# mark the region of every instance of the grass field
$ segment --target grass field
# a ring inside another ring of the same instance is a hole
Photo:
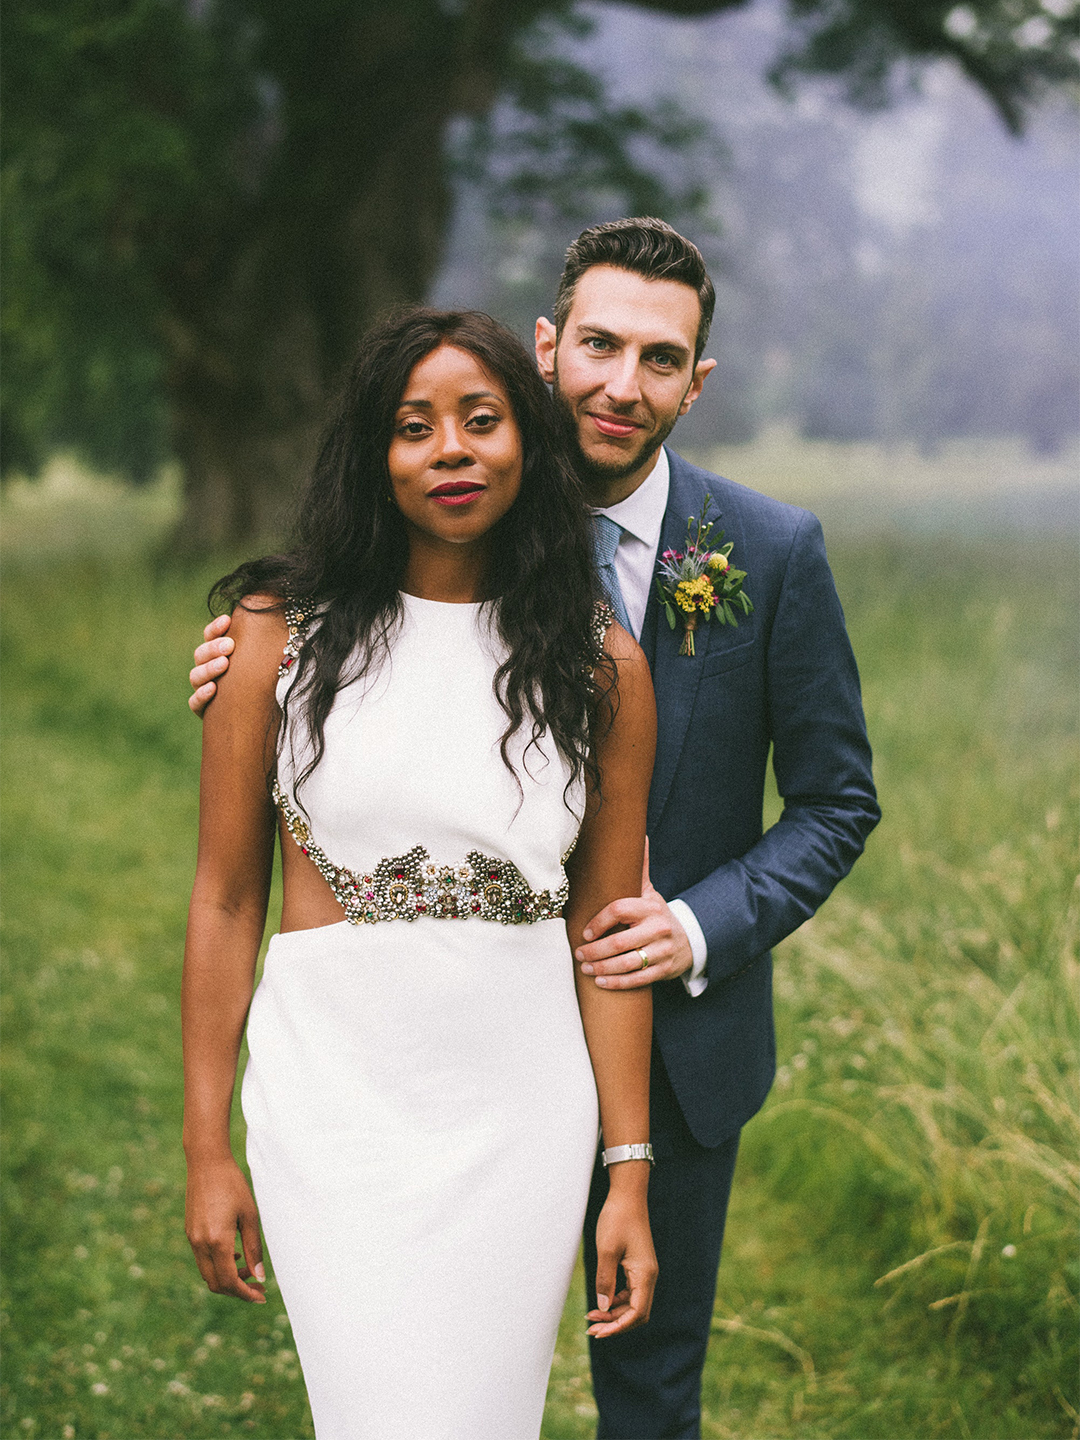
[[[863,535],[834,542],[831,554],[861,667],[885,818],[848,882],[777,955],[780,1074],[767,1108],[744,1132],[705,1384],[706,1436],[759,1440],[815,1437],[1016,1440],[1077,1435],[1077,1298],[1077,559],[1072,540]],[[183,1239],[177,991],[184,919],[194,857],[198,728],[184,708],[187,662],[207,586],[226,563],[183,573],[143,558],[170,511],[170,492],[66,491],[8,502],[5,518],[4,671],[4,1253],[2,1434],[68,1440],[245,1435],[284,1440],[313,1434],[281,1298],[256,1311],[208,1294]],[[567,1306],[545,1416],[545,1440],[591,1436],[594,1426],[579,1286]]]

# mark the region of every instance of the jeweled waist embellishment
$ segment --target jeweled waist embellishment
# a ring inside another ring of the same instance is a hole
[[[565,876],[557,891],[534,892],[513,863],[489,857],[470,850],[465,861],[451,865],[434,862],[425,847],[418,845],[402,856],[381,859],[369,872],[360,873],[333,864],[313,839],[307,822],[293,809],[277,781],[272,795],[294,840],[328,882],[350,923],[358,924],[397,919],[438,918],[478,918],[508,924],[528,923],[561,917],[570,886]],[[574,846],[562,857],[564,865]]]

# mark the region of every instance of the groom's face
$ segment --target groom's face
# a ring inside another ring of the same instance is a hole
[[[632,493],[651,471],[657,451],[679,417],[691,407],[715,361],[693,361],[701,306],[695,289],[681,282],[649,279],[609,265],[590,267],[579,279],[563,330],[556,338],[555,325],[543,318],[536,323],[537,364],[568,420],[577,443],[579,472],[592,503],[610,505]]]

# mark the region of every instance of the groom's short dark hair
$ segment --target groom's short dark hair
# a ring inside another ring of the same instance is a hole
[[[557,336],[561,334],[570,311],[577,282],[587,269],[600,265],[608,265],[654,280],[664,279],[686,284],[696,291],[700,305],[700,318],[695,347],[695,363],[699,360],[706,344],[715,306],[715,291],[701,254],[697,247],[662,220],[652,217],[632,217],[594,226],[583,231],[568,249],[555,300],[555,320]]]

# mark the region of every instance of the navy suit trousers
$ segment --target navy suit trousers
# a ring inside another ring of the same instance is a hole
[[[649,1185],[649,1213],[660,1273],[649,1323],[627,1335],[589,1341],[595,1398],[600,1412],[597,1440],[692,1440],[700,1435],[700,1387],[712,1315],[725,1218],[738,1147],[739,1133],[715,1147],[703,1147],[691,1136],[654,1043],[652,1061],[650,1127],[656,1162]],[[595,1305],[596,1221],[607,1193],[606,1173],[597,1160],[585,1223],[585,1266],[588,1309]]]

